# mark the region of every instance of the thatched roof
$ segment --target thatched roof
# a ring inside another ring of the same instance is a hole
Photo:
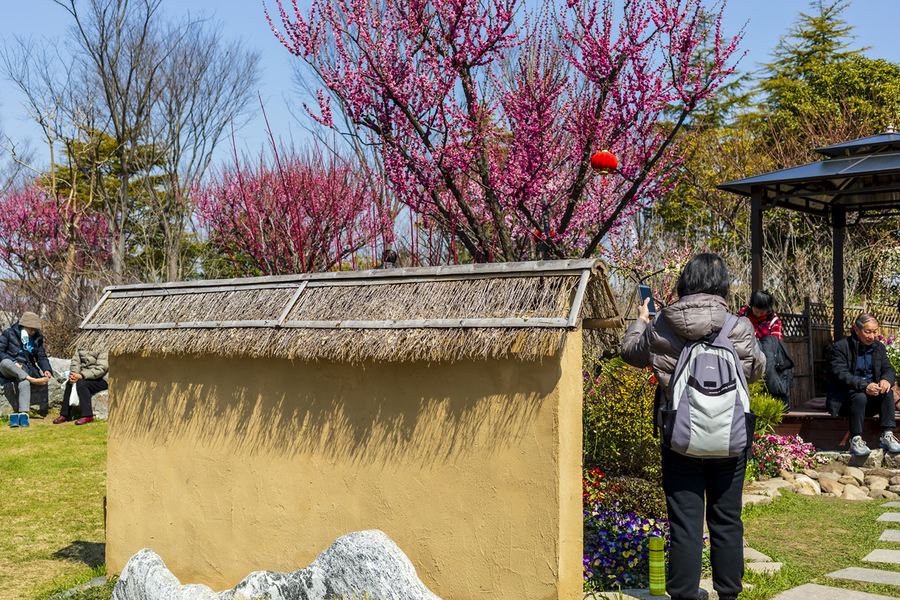
[[[590,327],[594,344],[609,345],[601,328],[621,325],[615,299],[608,285],[605,264],[599,260],[568,260],[337,272],[207,281],[111,286],[81,325],[80,346],[109,349],[111,353],[202,354],[358,362],[365,360],[392,361],[452,361],[465,358],[512,357],[525,361],[552,354],[561,346],[568,332]]]

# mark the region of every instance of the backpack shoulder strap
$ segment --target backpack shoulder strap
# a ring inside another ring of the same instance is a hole
[[[721,330],[719,331],[714,343],[717,344],[728,341],[729,343],[728,337],[738,321],[738,317],[730,313],[728,313],[724,324]]]

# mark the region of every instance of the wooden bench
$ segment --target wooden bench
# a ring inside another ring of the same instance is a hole
[[[799,435],[805,442],[812,443],[817,450],[832,451],[846,451],[849,447],[849,417],[833,417],[823,410],[799,409],[791,409],[784,416],[781,424],[775,427],[775,434],[780,436]],[[880,424],[880,416],[865,418],[862,436],[871,449],[878,448],[880,438],[882,431]],[[900,413],[895,413],[896,419],[900,425]]]

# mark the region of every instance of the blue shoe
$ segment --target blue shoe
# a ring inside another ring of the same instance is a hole
[[[9,426],[12,427],[19,427],[19,415],[15,413],[9,415]]]
[[[893,432],[886,432],[881,436],[880,441],[880,446],[888,452],[891,453],[896,453],[900,452],[900,442],[893,434]]]
[[[855,436],[851,439],[850,443],[849,454],[856,456],[866,456],[870,454],[870,450],[863,439],[859,436]]]
[[[28,415],[24,413],[20,414],[19,415],[19,419],[18,423],[20,427],[28,427],[30,426],[29,422]]]

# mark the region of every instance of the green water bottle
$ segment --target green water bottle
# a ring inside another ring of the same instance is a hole
[[[660,537],[651,537],[648,539],[649,551],[649,590],[651,595],[656,596],[662,596],[666,594],[664,540]]]

